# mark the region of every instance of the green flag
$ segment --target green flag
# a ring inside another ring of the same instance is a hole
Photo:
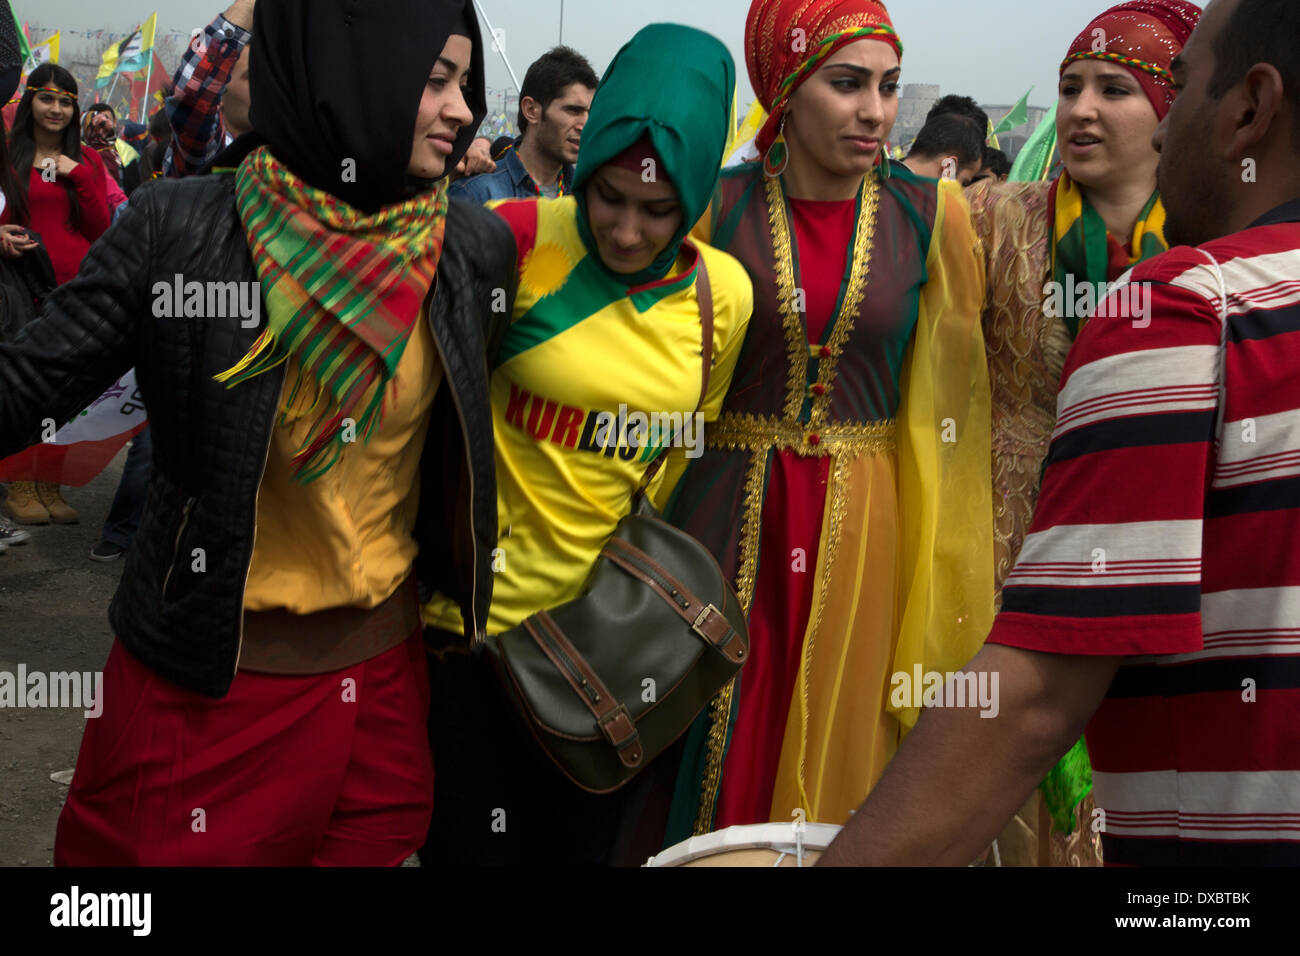
[[[1025,124],[1028,120],[1028,109],[1027,102],[1033,88],[1032,86],[1005,117],[997,123],[993,130],[994,135],[1009,131]]]
[[[1017,156],[1007,180],[1013,182],[1031,182],[1044,180],[1050,170],[1051,160],[1057,144],[1056,123],[1057,106],[1054,104],[1038,127],[1031,135]]]
[[[14,8],[12,0],[9,0],[8,6],[15,26],[15,30],[18,36],[18,42],[20,47],[21,61],[25,69],[30,57],[30,47],[25,24],[21,24]]]

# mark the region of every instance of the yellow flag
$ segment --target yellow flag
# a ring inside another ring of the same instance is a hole
[[[155,41],[157,12],[156,12],[131,35],[122,41],[111,46],[104,52],[95,83],[96,87],[102,87],[107,85],[116,72],[131,72],[146,66]]]
[[[744,154],[754,153],[753,141],[766,121],[768,115],[759,102],[755,101],[751,106],[744,120],[730,138],[724,151],[724,166],[743,161],[744,155],[738,155],[742,150]]]
[[[40,65],[47,62],[58,63],[60,46],[60,33],[57,32],[45,40],[30,47],[29,54],[24,64],[24,75],[30,72]]]
[[[96,76],[96,86],[103,86],[117,70],[118,56],[118,45],[114,44],[104,52],[99,70]]]

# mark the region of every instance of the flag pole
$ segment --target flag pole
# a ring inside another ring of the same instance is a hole
[[[495,31],[484,9],[480,0],[474,0],[474,5],[488,28],[488,32],[494,39],[494,43],[497,47],[505,64],[518,93],[522,94],[521,85],[506,55],[505,51],[500,44],[495,44]]]
[[[149,87],[154,57],[152,46],[147,57],[147,65],[144,88],[141,105],[142,112],[140,122],[144,123],[148,123],[148,111]]]

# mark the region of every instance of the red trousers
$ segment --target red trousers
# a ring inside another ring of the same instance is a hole
[[[128,866],[399,865],[424,842],[432,813],[433,770],[426,730],[429,701],[428,674],[419,630],[401,646],[361,664],[322,676],[288,677],[238,672],[227,696],[216,700],[190,692],[153,673],[115,641],[104,674],[102,716],[87,722],[68,798],[59,820],[55,846],[56,866]]]

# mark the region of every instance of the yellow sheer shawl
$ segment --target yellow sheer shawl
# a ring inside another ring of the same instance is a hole
[[[902,532],[900,593],[902,622],[895,655],[895,674],[913,675],[918,664],[922,673],[958,671],[982,647],[994,617],[994,569],[991,464],[991,398],[981,320],[985,291],[982,253],[965,198],[956,182],[940,182],[938,209],[927,259],[928,280],[922,291],[917,327],[905,366],[898,436]],[[891,707],[907,732],[920,717],[917,706]]]

